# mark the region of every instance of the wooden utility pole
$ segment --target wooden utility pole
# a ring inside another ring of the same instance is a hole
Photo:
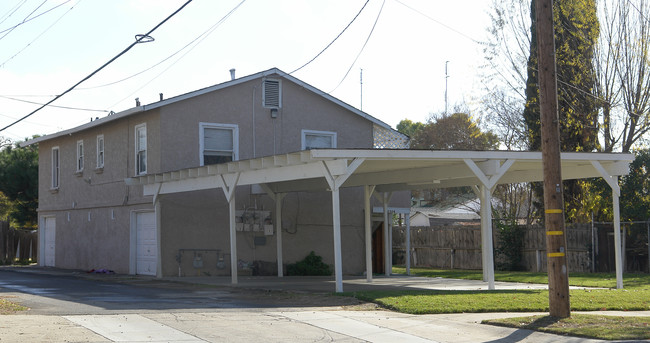
[[[537,32],[539,71],[539,89],[544,185],[544,197],[548,280],[549,284],[549,311],[551,316],[565,318],[570,316],[569,288],[566,252],[566,242],[561,167],[556,71],[553,16],[553,0],[537,0],[536,6],[537,20],[536,24]]]

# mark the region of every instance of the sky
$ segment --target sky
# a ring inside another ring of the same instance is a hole
[[[231,80],[229,69],[235,68],[238,78],[275,67],[381,120],[394,127],[403,119],[425,122],[431,114],[444,112],[446,88],[449,111],[457,104],[466,103],[472,108],[482,91],[480,67],[484,64],[480,42],[486,40],[489,17],[489,0],[369,0],[354,22],[317,58],[309,62],[337,37],[364,6],[367,0],[194,0],[152,33],[153,41],[136,45],[92,77],[47,107],[0,133],[4,137],[17,141],[36,135],[48,134],[85,124],[91,119],[135,107],[135,97],[144,105],[158,101],[160,92],[167,98]],[[7,126],[68,89],[116,56],[135,41],[135,35],[146,33],[183,5],[188,0],[2,0],[0,4],[0,128]]]

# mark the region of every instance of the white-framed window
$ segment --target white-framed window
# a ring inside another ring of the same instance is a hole
[[[60,175],[60,166],[59,147],[57,146],[58,147],[53,147],[51,153],[51,189],[58,189],[59,187]]]
[[[302,136],[301,140],[302,150],[308,150],[316,148],[337,148],[337,133],[335,132],[324,131],[306,130],[302,130],[301,134]]]
[[[264,79],[262,86],[263,107],[268,108],[282,108],[281,98],[282,100],[281,91],[281,81],[278,79]]]
[[[98,135],[97,137],[96,152],[96,168],[103,168],[104,166],[104,136],[102,135]]]
[[[206,165],[225,163],[238,160],[238,126],[234,124],[199,123],[200,161],[200,166]]]
[[[78,140],[76,146],[76,171],[79,172],[83,171],[84,165],[84,147],[83,140]]]
[[[135,126],[135,175],[142,175],[147,173],[147,145],[146,122]]]

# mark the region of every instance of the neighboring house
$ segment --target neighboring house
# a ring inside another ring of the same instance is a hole
[[[39,171],[40,265],[75,269],[109,269],[119,273],[143,274],[163,276],[230,275],[228,206],[222,191],[215,189],[165,195],[158,199],[161,211],[156,214],[153,196],[143,196],[142,186],[127,185],[124,179],[210,165],[318,148],[407,148],[407,138],[375,118],[277,69],[273,69],[192,92],[110,115],[72,129],[34,139],[24,144],[39,144]],[[329,264],[333,264],[331,198],[323,193],[296,192],[286,195],[282,220],[284,239],[284,263],[289,264],[302,259],[313,250]],[[259,186],[237,187],[237,245],[240,273],[274,274],[277,270],[275,241],[273,203]],[[344,274],[362,273],[365,269],[363,228],[364,224],[362,188],[344,189],[341,204],[343,253],[345,257]],[[409,208],[408,194],[392,197],[391,206]],[[156,231],[157,220],[161,229]]]

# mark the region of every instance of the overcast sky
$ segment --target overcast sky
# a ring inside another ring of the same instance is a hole
[[[0,134],[16,141],[37,134],[49,134],[86,123],[93,117],[103,117],[110,111],[118,112],[134,107],[137,96],[144,105],[158,100],[160,92],[167,98],[230,80],[230,68],[240,77],[275,67],[289,73],[311,60],[346,27],[364,5],[365,0],[223,0],[195,0],[152,34],[155,41],[139,44],[76,89],[52,104],[75,109],[48,107]],[[484,41],[489,20],[487,0],[370,0],[355,22],[319,57],[292,75],[358,108],[361,104],[360,72],[363,68],[363,111],[395,127],[400,120],[425,121],[431,112],[443,112],[445,107],[445,62],[448,61],[448,96],[450,109],[455,103],[473,103],[481,90],[480,67],[483,63],[479,41]],[[134,35],[147,32],[181,6],[187,0],[1,0],[0,5],[0,129],[27,114],[67,89],[118,54],[135,40]],[[374,25],[376,20],[376,25],[365,47],[355,62]],[[219,21],[241,4],[226,20]]]

